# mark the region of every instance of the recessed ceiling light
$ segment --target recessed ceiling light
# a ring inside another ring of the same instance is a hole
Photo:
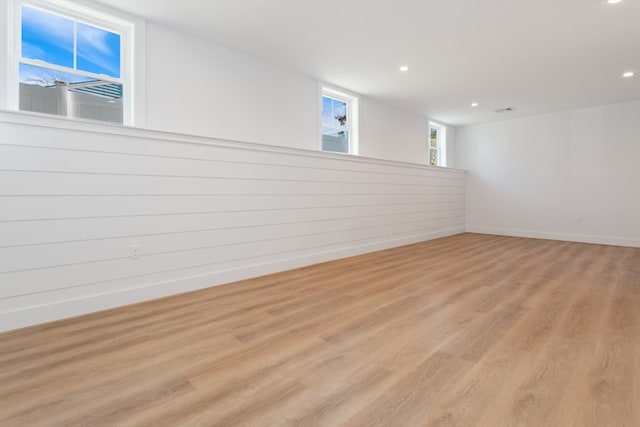
[[[471,107],[478,107],[479,104],[477,102],[473,102],[471,105]]]
[[[622,0],[608,0],[608,3],[611,4],[616,4],[622,2]]]
[[[628,78],[632,77],[634,76],[634,72],[628,71],[623,74],[623,77]]]
[[[401,66],[399,69],[401,70],[399,71],[405,72],[409,70],[409,67],[406,65]]]

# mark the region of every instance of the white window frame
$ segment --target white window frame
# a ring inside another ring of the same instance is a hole
[[[23,63],[58,71],[90,77],[121,84],[123,91],[123,126],[144,126],[145,111],[143,78],[145,73],[144,60],[144,21],[126,16],[119,13],[82,0],[78,1],[62,0],[49,1],[43,0],[6,0],[0,11],[0,24],[5,24],[6,42],[0,48],[0,59],[4,65],[0,71],[0,78],[4,85],[5,96],[0,101],[0,108],[13,111],[19,111],[20,88],[19,73],[19,64]],[[121,38],[120,79],[99,74],[66,68],[38,60],[32,60],[21,57],[21,11],[23,5],[32,7],[119,34]]]
[[[445,125],[432,121],[428,121],[427,142],[427,164],[431,166],[431,156],[431,150],[432,150],[430,141],[431,139],[431,129],[436,129],[438,135],[436,144],[437,162],[435,166],[442,167],[446,167],[447,162],[446,155],[446,132],[447,128]]]
[[[358,155],[359,151],[358,142],[358,97],[352,94],[323,85],[321,85],[320,89],[319,128],[319,146],[319,150],[328,153],[345,154]],[[349,152],[345,153],[323,150],[322,141],[322,128],[324,124],[322,120],[322,101],[323,97],[327,97],[338,100],[346,103],[347,109],[347,125],[348,138],[347,143]]]

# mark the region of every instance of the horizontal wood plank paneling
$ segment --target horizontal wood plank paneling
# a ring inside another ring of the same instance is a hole
[[[0,326],[1,330],[189,290],[360,253],[462,232],[465,224],[465,171],[211,139],[0,112]],[[138,245],[141,258],[131,259],[131,245]]]
[[[382,183],[377,181],[345,182],[328,177],[325,181],[306,181],[293,176],[289,179],[231,178],[222,178],[133,175],[93,173],[54,172],[46,171],[0,171],[0,192],[5,195],[76,195],[89,194],[112,195],[217,194],[359,194],[430,194],[434,195],[449,194],[463,195],[465,190],[461,185],[451,186],[418,184],[408,179],[406,185],[398,183]],[[12,184],[17,182],[22,183],[19,187]]]
[[[102,239],[131,236],[142,236],[152,234],[172,234],[184,232],[201,232],[209,230],[236,229],[269,225],[300,224],[306,227],[321,227],[326,223],[340,222],[344,230],[357,219],[359,226],[404,222],[424,222],[445,216],[446,218],[463,216],[459,209],[434,211],[414,209],[395,214],[378,214],[374,207],[361,216],[349,216],[339,207],[328,213],[311,210],[300,211],[288,210],[227,212],[204,214],[195,213],[175,215],[171,214],[161,215],[89,218],[42,221],[10,221],[2,224],[3,241],[8,246],[20,246],[81,240]]]
[[[214,179],[218,178],[271,180],[300,180],[306,182],[330,182],[376,184],[391,184],[408,185],[407,175],[388,173],[384,174],[366,171],[303,167],[295,165],[274,165],[250,163],[217,162],[209,160],[156,157],[147,155],[115,154],[104,152],[95,152],[61,149],[46,149],[39,147],[6,146],[0,147],[0,171],[43,171],[42,165],[46,163],[48,172],[133,175],[205,178]],[[464,186],[464,181],[455,176],[425,176],[416,174],[409,184],[415,186]],[[69,162],[69,157],[73,155],[74,163]]]
[[[466,204],[460,196],[452,195],[433,196],[426,202],[422,194],[399,194],[383,195],[363,194],[341,195],[336,194],[314,195],[301,194],[259,195],[233,195],[170,195],[148,196],[54,196],[56,200],[38,196],[7,196],[2,199],[3,209],[0,213],[0,220],[9,221],[42,220],[80,218],[96,218],[117,216],[170,215],[192,213],[205,213],[252,210],[294,209],[317,208],[329,206],[340,207],[351,207],[404,206],[408,209],[410,205],[420,209],[433,210],[464,209]]]
[[[92,240],[94,241],[79,240],[72,242],[47,245],[34,245],[5,248],[0,249],[0,268],[3,273],[45,268],[60,265],[68,265],[129,257],[129,253],[121,250],[133,244],[139,245],[141,253],[147,256],[158,254],[183,252],[198,249],[228,247],[232,245],[262,243],[268,242],[274,246],[281,246],[280,241],[288,239],[309,239],[317,243],[330,235],[332,240],[348,242],[378,235],[383,236],[404,232],[419,232],[435,225],[453,227],[463,217],[449,217],[429,218],[429,225],[421,221],[401,222],[390,224],[368,225],[364,226],[358,222],[341,227],[334,225],[333,230],[326,227],[315,227],[315,223],[287,230],[288,224],[265,230],[262,226],[236,230],[212,230],[204,232],[141,236],[118,239]]]

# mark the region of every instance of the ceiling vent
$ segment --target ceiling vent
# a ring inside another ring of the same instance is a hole
[[[495,110],[495,112],[499,114],[502,113],[515,111],[513,107],[505,107],[507,108],[503,108]]]

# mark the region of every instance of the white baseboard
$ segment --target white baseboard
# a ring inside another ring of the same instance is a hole
[[[636,247],[640,247],[640,239],[611,236],[589,235],[582,234],[562,233],[535,231],[516,229],[511,229],[471,226],[466,226],[466,232],[507,236],[534,238],[565,241],[596,244],[600,244],[617,246]]]
[[[423,234],[391,239],[324,252],[319,252],[309,256],[289,258],[267,263],[248,265],[244,268],[214,272],[209,274],[187,277],[178,280],[159,282],[149,285],[75,299],[54,302],[47,304],[0,312],[0,332],[16,329],[76,316],[182,293],[287,270],[390,248],[457,234],[465,232],[464,227],[456,227]]]

